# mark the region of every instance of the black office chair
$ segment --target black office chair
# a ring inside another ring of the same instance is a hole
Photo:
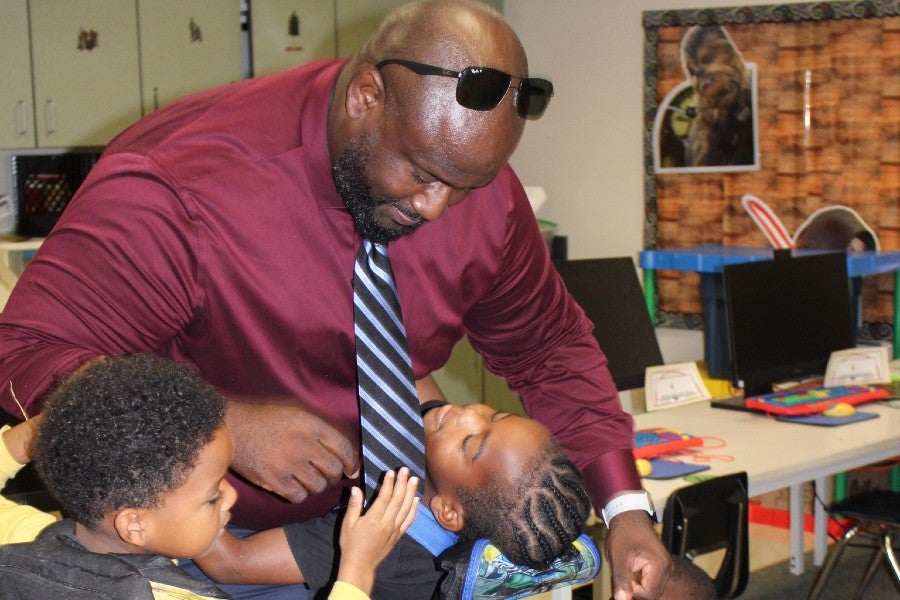
[[[614,257],[574,260],[556,260],[554,263],[568,291],[595,325],[593,334],[608,360],[608,367],[618,391],[640,388],[644,386],[646,368],[663,364],[663,358],[655,333],[654,325],[647,310],[645,299],[633,260],[629,257]]]
[[[745,590],[749,576],[747,475],[744,471],[718,477],[678,489],[669,496],[663,514],[662,540],[670,553],[693,560],[702,555],[724,550],[724,555],[713,579],[718,599],[736,598]]]
[[[855,598],[860,598],[878,567],[884,562],[893,576],[895,584],[900,588],[900,566],[892,545],[900,532],[900,492],[879,490],[851,496],[844,500],[833,504],[828,509],[830,515],[838,515],[851,519],[850,526],[839,541],[831,550],[826,560],[817,575],[807,599],[814,600],[819,597],[826,585],[845,548],[850,545],[858,545],[850,542],[861,541],[874,550],[856,593]]]

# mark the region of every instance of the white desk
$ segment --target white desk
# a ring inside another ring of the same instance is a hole
[[[781,422],[761,414],[712,408],[705,402],[635,416],[635,428],[667,427],[701,436],[716,436],[726,442],[723,448],[697,451],[701,454],[733,456],[732,463],[715,460],[707,463],[712,468],[704,473],[723,474],[740,471],[747,471],[750,497],[784,488],[790,488],[790,531],[791,573],[800,574],[804,571],[802,485],[808,481],[814,481],[818,495],[827,503],[831,498],[831,475],[900,455],[900,410],[881,403],[863,405],[858,410],[879,413],[879,418],[837,427],[822,427]],[[821,565],[826,554],[827,534],[827,516],[823,506],[816,502],[814,514],[814,565]],[[667,480],[644,480],[645,489],[650,492],[658,510],[662,510],[670,492],[689,484],[681,478]]]
[[[818,495],[825,503],[831,499],[831,477],[838,473],[900,455],[900,410],[881,403],[864,404],[858,410],[878,413],[881,417],[839,427],[822,427],[781,422],[761,414],[713,408],[706,401],[674,408],[634,416],[635,428],[666,427],[701,436],[714,436],[725,441],[725,447],[698,451],[697,454],[728,455],[734,458],[730,463],[716,460],[706,463],[712,468],[701,473],[719,475],[743,471],[748,475],[749,496],[753,496],[785,488],[790,488],[790,531],[791,573],[798,575],[804,572],[802,485],[808,481],[814,481]],[[660,517],[667,499],[674,490],[689,485],[682,477],[666,480],[643,479],[644,487],[651,495]],[[815,503],[814,522],[814,565],[821,565],[825,559],[827,539],[827,515],[820,503]],[[571,600],[571,587],[551,591],[550,600]],[[599,577],[609,572],[604,568]]]

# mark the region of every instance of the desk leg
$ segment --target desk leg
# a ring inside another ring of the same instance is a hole
[[[643,274],[644,289],[645,303],[650,316],[651,321],[655,328],[656,324],[656,284],[655,269],[644,269]],[[896,349],[896,335],[895,337],[895,347]],[[897,353],[895,349],[895,356]]]
[[[790,542],[790,572],[795,575],[801,575],[804,571],[803,538],[803,483],[790,486],[789,510],[790,514],[790,530],[789,534]]]
[[[822,566],[827,552],[828,530],[828,514],[823,503],[829,503],[832,494],[831,485],[832,477],[821,477],[814,481],[816,493],[823,502],[819,502],[814,499],[814,540],[813,563],[816,566]]]

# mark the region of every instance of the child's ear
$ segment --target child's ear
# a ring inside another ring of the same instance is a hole
[[[147,536],[146,528],[146,524],[141,511],[130,508],[120,509],[115,515],[113,523],[117,533],[122,540],[134,546],[141,547],[145,545]]]
[[[439,524],[445,529],[455,533],[461,531],[464,525],[464,511],[462,505],[457,501],[448,499],[439,494],[432,497],[429,503],[429,508]]]

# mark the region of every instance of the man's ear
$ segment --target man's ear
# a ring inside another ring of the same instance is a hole
[[[113,525],[120,538],[127,543],[139,547],[146,545],[147,539],[146,522],[142,511],[131,508],[126,508],[118,511],[113,518]]]
[[[455,533],[460,532],[464,525],[464,511],[462,505],[456,500],[450,500],[438,494],[431,498],[429,502],[429,508],[437,521],[444,529]]]
[[[355,120],[365,116],[374,109],[381,107],[384,101],[384,85],[379,71],[375,67],[358,73],[352,78],[348,87],[345,107],[348,117]]]

